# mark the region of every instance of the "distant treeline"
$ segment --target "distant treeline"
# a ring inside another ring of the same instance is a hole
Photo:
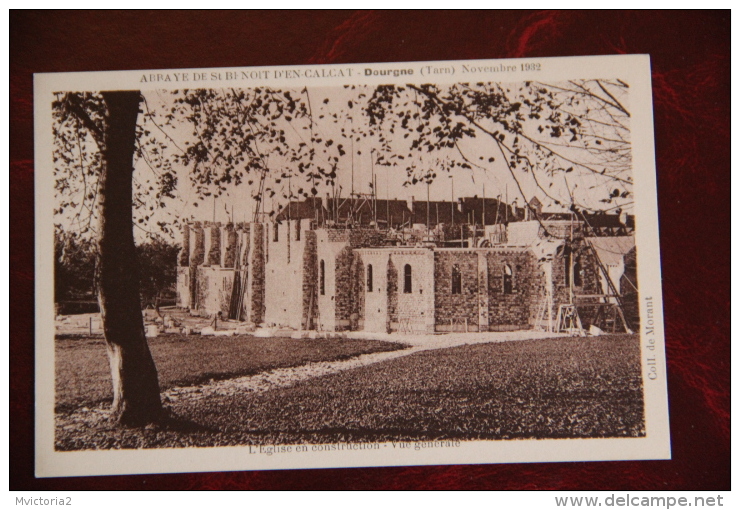
[[[92,312],[97,311],[97,292],[95,276],[96,252],[95,242],[73,233],[56,230],[55,235],[54,257],[55,261],[54,286],[55,300],[58,306],[58,313],[68,314]],[[136,247],[138,261],[142,307],[153,306],[160,304],[171,304],[175,296],[176,274],[176,264],[179,246],[167,243],[161,240],[153,240],[141,244]]]

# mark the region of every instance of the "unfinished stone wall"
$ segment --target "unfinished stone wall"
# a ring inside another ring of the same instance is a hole
[[[351,323],[359,321],[359,306],[356,302],[358,289],[357,284],[359,267],[355,261],[353,249],[380,245],[384,239],[383,234],[375,229],[318,229],[317,234],[317,267],[319,286],[318,298],[319,314],[319,328],[328,331],[340,331],[356,327]],[[325,291],[323,296],[320,291],[320,268],[322,259],[324,261]]]
[[[178,265],[181,267],[185,267],[189,266],[190,254],[190,226],[187,224],[183,225],[181,230],[182,234],[182,240],[180,250],[178,256]]]
[[[265,274],[266,249],[265,240],[266,229],[264,224],[258,223],[252,223],[251,238],[250,279],[248,283],[250,294],[249,304],[250,308],[249,315],[249,320],[257,325],[264,321]]]
[[[577,304],[601,302],[600,298],[580,298],[576,296],[606,293],[607,289],[603,289],[601,284],[600,271],[592,252],[581,244],[575,244],[573,251],[574,260],[578,261],[581,269],[580,274],[581,285],[577,285],[574,277],[573,291]],[[553,258],[552,267],[553,295],[553,314],[557,314],[560,305],[569,303],[569,286],[566,279],[568,268],[567,258],[565,254],[567,250],[563,246]],[[585,306],[577,309],[583,326],[587,328],[594,321],[599,307],[593,306]]]
[[[573,248],[574,260],[580,262],[580,281],[581,285],[577,285],[574,277],[573,295],[604,294],[600,281],[598,266],[591,250],[582,244],[575,244]],[[558,249],[556,254],[553,258],[552,267],[553,295],[553,301],[556,311],[559,304],[569,304],[569,287],[566,283],[566,273],[568,269],[567,256],[566,258],[567,249],[565,245]],[[597,298],[590,299],[579,299],[578,302],[598,302]]]
[[[190,309],[194,310],[200,307],[199,299],[200,293],[198,290],[199,285],[198,276],[198,267],[202,265],[205,259],[205,235],[204,230],[200,223],[198,222],[193,224],[194,242],[190,242],[191,250],[189,261],[189,275],[190,281],[189,290],[190,296],[188,301]]]
[[[545,274],[535,256],[529,250],[515,250],[491,250],[486,254],[488,270],[489,308],[489,330],[527,329],[533,325],[538,308],[545,297]],[[511,281],[511,293],[506,293],[504,282],[506,265],[512,270]]]
[[[207,278],[207,274],[202,267],[194,267],[194,276],[195,284],[193,287],[192,291],[194,295],[194,303],[193,310],[200,311],[205,309],[207,305],[208,297],[209,283]]]
[[[375,229],[353,229],[349,231],[349,237],[348,241],[351,248],[356,248],[377,247],[383,244],[385,237],[384,233]]]
[[[392,283],[393,294],[397,288],[397,274],[393,273],[392,282],[388,280],[389,270],[389,251],[385,249],[375,249],[370,248],[356,250],[356,259],[355,280],[358,310],[358,326],[360,330],[385,333],[389,331],[389,286]],[[368,266],[372,266],[373,275],[372,282],[372,291],[368,287]],[[397,310],[397,298],[394,296],[393,310]]]
[[[247,321],[251,320],[249,316],[251,310],[250,273],[250,269],[251,261],[250,257],[251,239],[250,240],[251,225],[247,223],[239,223],[236,228],[238,247],[237,245],[238,268],[240,288],[239,288],[241,304],[238,314],[238,319]]]
[[[205,266],[197,267],[198,288],[197,286],[198,300],[198,312],[209,317],[221,312],[225,317],[228,313],[234,274],[233,270],[222,269],[218,266],[213,267]]]
[[[190,267],[177,266],[177,287],[176,306],[182,308],[190,308]]]
[[[402,237],[406,244],[412,246],[416,244],[424,241],[427,236],[427,230],[425,226],[419,226],[419,228],[415,228],[411,229],[407,228],[403,230]]]
[[[269,238],[270,250],[270,260],[266,264],[265,301],[265,322],[272,325],[285,326],[295,329],[302,329],[303,298],[302,294],[303,282],[303,252],[305,248],[305,235],[299,239],[300,225],[302,221],[308,226],[308,222],[304,220],[286,220],[279,224],[273,224],[273,235]],[[276,241],[274,235],[277,228],[278,236]]]
[[[362,281],[365,276],[365,268],[360,257],[354,250],[363,248],[380,246],[384,240],[384,234],[376,229],[327,229],[326,234],[327,241],[342,247],[333,253],[334,257],[333,270],[333,302],[334,322],[333,331],[357,330],[360,326],[360,321],[364,319],[364,290]]]
[[[328,242],[337,243],[347,243],[350,247],[354,248],[375,247],[382,246],[385,238],[385,234],[377,229],[363,228],[358,228],[354,229],[321,229],[325,234]]]
[[[304,231],[305,243],[303,252],[302,307],[302,329],[316,329],[318,316],[318,272],[317,249],[316,233],[313,231]]]
[[[335,309],[336,289],[335,284],[336,258],[341,250],[347,246],[348,236],[347,232],[343,230],[327,229],[320,229],[316,231],[317,237],[317,274],[318,302],[318,329],[325,331],[334,331],[336,327],[336,314]],[[323,294],[322,291],[322,280],[323,282]]]
[[[479,315],[478,296],[479,292],[478,277],[478,254],[475,250],[452,249],[435,250],[434,254],[435,260],[434,278],[435,282],[435,325],[437,331],[464,331],[466,323],[469,331],[477,331],[479,324]],[[453,266],[460,268],[461,283],[460,293],[453,293],[452,276]]]
[[[259,224],[224,225],[195,223],[183,229],[183,249],[178,258],[178,305],[199,310],[204,314],[230,313],[236,268],[239,270],[240,286],[237,291],[245,293],[240,318],[253,322],[285,325],[298,329],[393,331],[412,333],[465,330],[465,320],[469,331],[520,329],[531,326],[546,295],[544,266],[528,248],[508,246],[489,248],[436,248],[383,247],[384,235],[376,229],[322,229],[311,231],[310,220],[289,220],[278,227],[278,236],[275,242],[273,225]],[[574,253],[580,265],[580,285],[573,286],[575,295],[604,293],[595,261],[590,251],[577,246]],[[566,262],[561,248],[547,265],[548,272],[552,267],[553,309],[568,302],[568,287],[565,283]],[[460,292],[452,293],[452,269],[456,264],[460,271]],[[405,292],[405,267],[408,263],[412,269],[412,292]],[[504,290],[504,268],[508,265],[512,270],[510,292]],[[325,265],[325,293],[321,296],[319,266],[322,259]],[[373,264],[373,292],[367,290],[367,264]]]
[[[553,237],[559,239],[568,239],[572,237],[584,236],[584,224],[582,221],[572,220],[552,220],[550,221],[543,221],[543,225],[550,237]],[[544,230],[541,226],[540,231],[540,238],[544,237]]]
[[[350,246],[345,246],[337,255],[335,259],[334,277],[335,299],[335,331],[341,331],[350,330],[352,325],[351,321],[354,308],[354,302],[357,298],[356,293],[356,276],[353,278],[354,252]]]
[[[190,304],[190,279],[189,268],[191,247],[190,246],[190,226],[186,224],[181,228],[182,241],[178,257],[178,262],[176,284],[176,306],[183,308],[189,308]]]
[[[192,231],[194,234],[194,242],[191,242],[191,252],[189,260],[190,266],[197,266],[202,265],[205,259],[205,239],[204,230],[200,222],[195,222],[192,226]]]
[[[247,223],[239,224],[239,233],[240,245],[239,249],[240,263],[241,266],[249,266],[250,261],[249,256],[251,244],[250,242],[251,228],[251,224]]]
[[[231,268],[235,267],[235,263],[238,255],[237,252],[237,244],[238,234],[233,224],[229,222],[224,229],[224,241],[222,267],[227,268]]]
[[[353,250],[353,258],[351,268],[351,275],[352,285],[351,294],[353,297],[350,303],[350,329],[354,331],[363,329],[364,323],[365,302],[366,280],[366,268],[361,254]]]
[[[204,265],[211,266],[221,266],[221,227],[220,223],[211,223],[210,221],[207,225],[208,229],[208,243],[209,245],[207,259]]]
[[[434,307],[434,254],[432,250],[421,248],[398,248],[389,250],[392,258],[396,277],[395,295],[389,295],[389,307],[391,301],[395,301],[393,314],[397,320],[391,319],[391,330],[405,333],[434,333],[435,312]],[[411,268],[411,283],[410,292],[406,292],[405,285],[405,268],[408,264]]]
[[[235,225],[231,223],[224,225],[208,222],[193,222],[187,230],[188,234],[182,233],[188,242],[183,242],[183,251],[178,262],[188,261],[188,267],[178,267],[178,305],[189,308],[209,317],[220,312],[227,318],[232,312],[231,307],[241,300],[241,311],[233,310],[238,319],[263,322],[265,305],[264,232],[263,225],[242,223]],[[235,279],[238,271],[239,285],[235,287]]]
[[[624,307],[624,313],[633,330],[639,330],[640,319],[639,314],[639,303],[637,275],[637,263],[636,248],[632,248],[624,258],[624,271],[619,283],[620,290]]]
[[[395,323],[397,329],[399,320],[398,307],[398,283],[399,273],[398,269],[391,253],[388,258],[386,277],[387,282],[386,291],[387,298],[386,298],[388,314],[388,324],[387,328],[389,333],[393,330],[393,326]]]
[[[228,315],[234,277],[234,269],[222,267],[225,240],[222,234],[222,227],[220,223],[206,222],[202,229],[198,223],[194,223],[195,241],[195,246],[190,258],[190,293],[193,298],[190,303],[191,308],[206,316],[212,316],[220,313],[224,316]],[[224,236],[228,235],[224,230]]]
[[[325,233],[326,240],[333,243],[344,242],[349,242],[349,235],[350,231],[347,229],[322,229]]]
[[[287,221],[284,223],[279,223],[275,225],[280,228],[279,237],[278,241],[275,242],[275,246],[279,246],[284,247],[285,259],[286,263],[290,264],[291,260],[291,241],[293,237],[293,231],[290,224],[295,223],[295,220],[291,221]]]
[[[217,291],[218,300],[216,313],[221,312],[224,318],[228,317],[233,286],[234,278],[234,270],[221,268],[218,272],[216,276],[220,285]]]

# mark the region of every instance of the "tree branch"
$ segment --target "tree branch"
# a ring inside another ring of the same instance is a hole
[[[599,171],[586,164],[571,159],[555,151],[549,146],[543,142],[540,142],[528,136],[523,131],[515,133],[519,136],[521,136],[534,145],[567,162],[587,170],[597,175],[605,175]],[[499,143],[496,135],[488,129],[481,125],[476,119],[466,112],[461,112],[460,115],[473,125],[490,136]],[[428,97],[433,101],[438,101],[444,103],[437,95],[429,91],[415,85],[409,85],[409,87],[423,94]],[[632,185],[631,181],[612,175],[608,176],[613,179],[627,184]]]
[[[164,134],[166,138],[170,140],[175,147],[182,153],[185,154],[185,152],[169,134],[165,132],[161,126],[154,120],[153,115],[150,110],[146,99],[142,94],[143,101],[147,112],[146,116],[149,118],[154,125],[156,127]]]
[[[618,107],[621,110],[629,117],[631,117],[630,113],[623,106],[601,83],[599,80],[595,80],[597,84],[605,94],[607,94]]]
[[[98,147],[101,151],[104,150],[104,134],[102,131],[92,119],[85,110],[80,101],[80,95],[73,93],[69,93],[65,95],[64,102],[71,113],[75,115],[75,116],[91,134]]]

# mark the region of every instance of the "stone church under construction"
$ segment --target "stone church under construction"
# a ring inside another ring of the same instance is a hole
[[[178,306],[206,316],[216,315],[249,323],[297,330],[426,333],[461,331],[498,331],[528,329],[553,323],[562,307],[577,306],[583,324],[624,331],[637,321],[637,300],[634,233],[634,219],[608,215],[544,214],[536,200],[523,210],[492,199],[464,198],[454,202],[409,202],[397,200],[326,199],[292,202],[271,221],[238,224],[192,223],[183,228],[183,246],[178,263]]]

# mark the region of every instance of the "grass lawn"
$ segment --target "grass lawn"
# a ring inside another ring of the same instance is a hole
[[[277,368],[292,367],[311,362],[340,360],[367,353],[397,350],[405,346],[387,342],[345,339],[324,339],[256,338],[251,336],[211,337],[173,335],[163,335],[149,340],[149,346],[158,370],[161,391],[176,386],[192,385],[205,382],[253,374]],[[106,401],[112,401],[112,388],[109,364],[103,338],[69,336],[56,338],[56,370],[55,379],[57,412],[68,411],[81,406],[90,406]]]
[[[177,403],[170,408],[177,415],[209,429],[176,430],[164,428],[156,430],[123,430],[110,427],[93,433],[97,438],[57,438],[60,449],[89,448],[91,442],[117,448],[176,446],[212,446],[290,443],[366,442],[400,440],[613,437],[636,437],[645,435],[639,344],[638,335],[617,335],[591,338],[564,338],[481,344],[420,352],[356,369],[308,380],[290,387],[249,394],[211,397],[194,402]]]

